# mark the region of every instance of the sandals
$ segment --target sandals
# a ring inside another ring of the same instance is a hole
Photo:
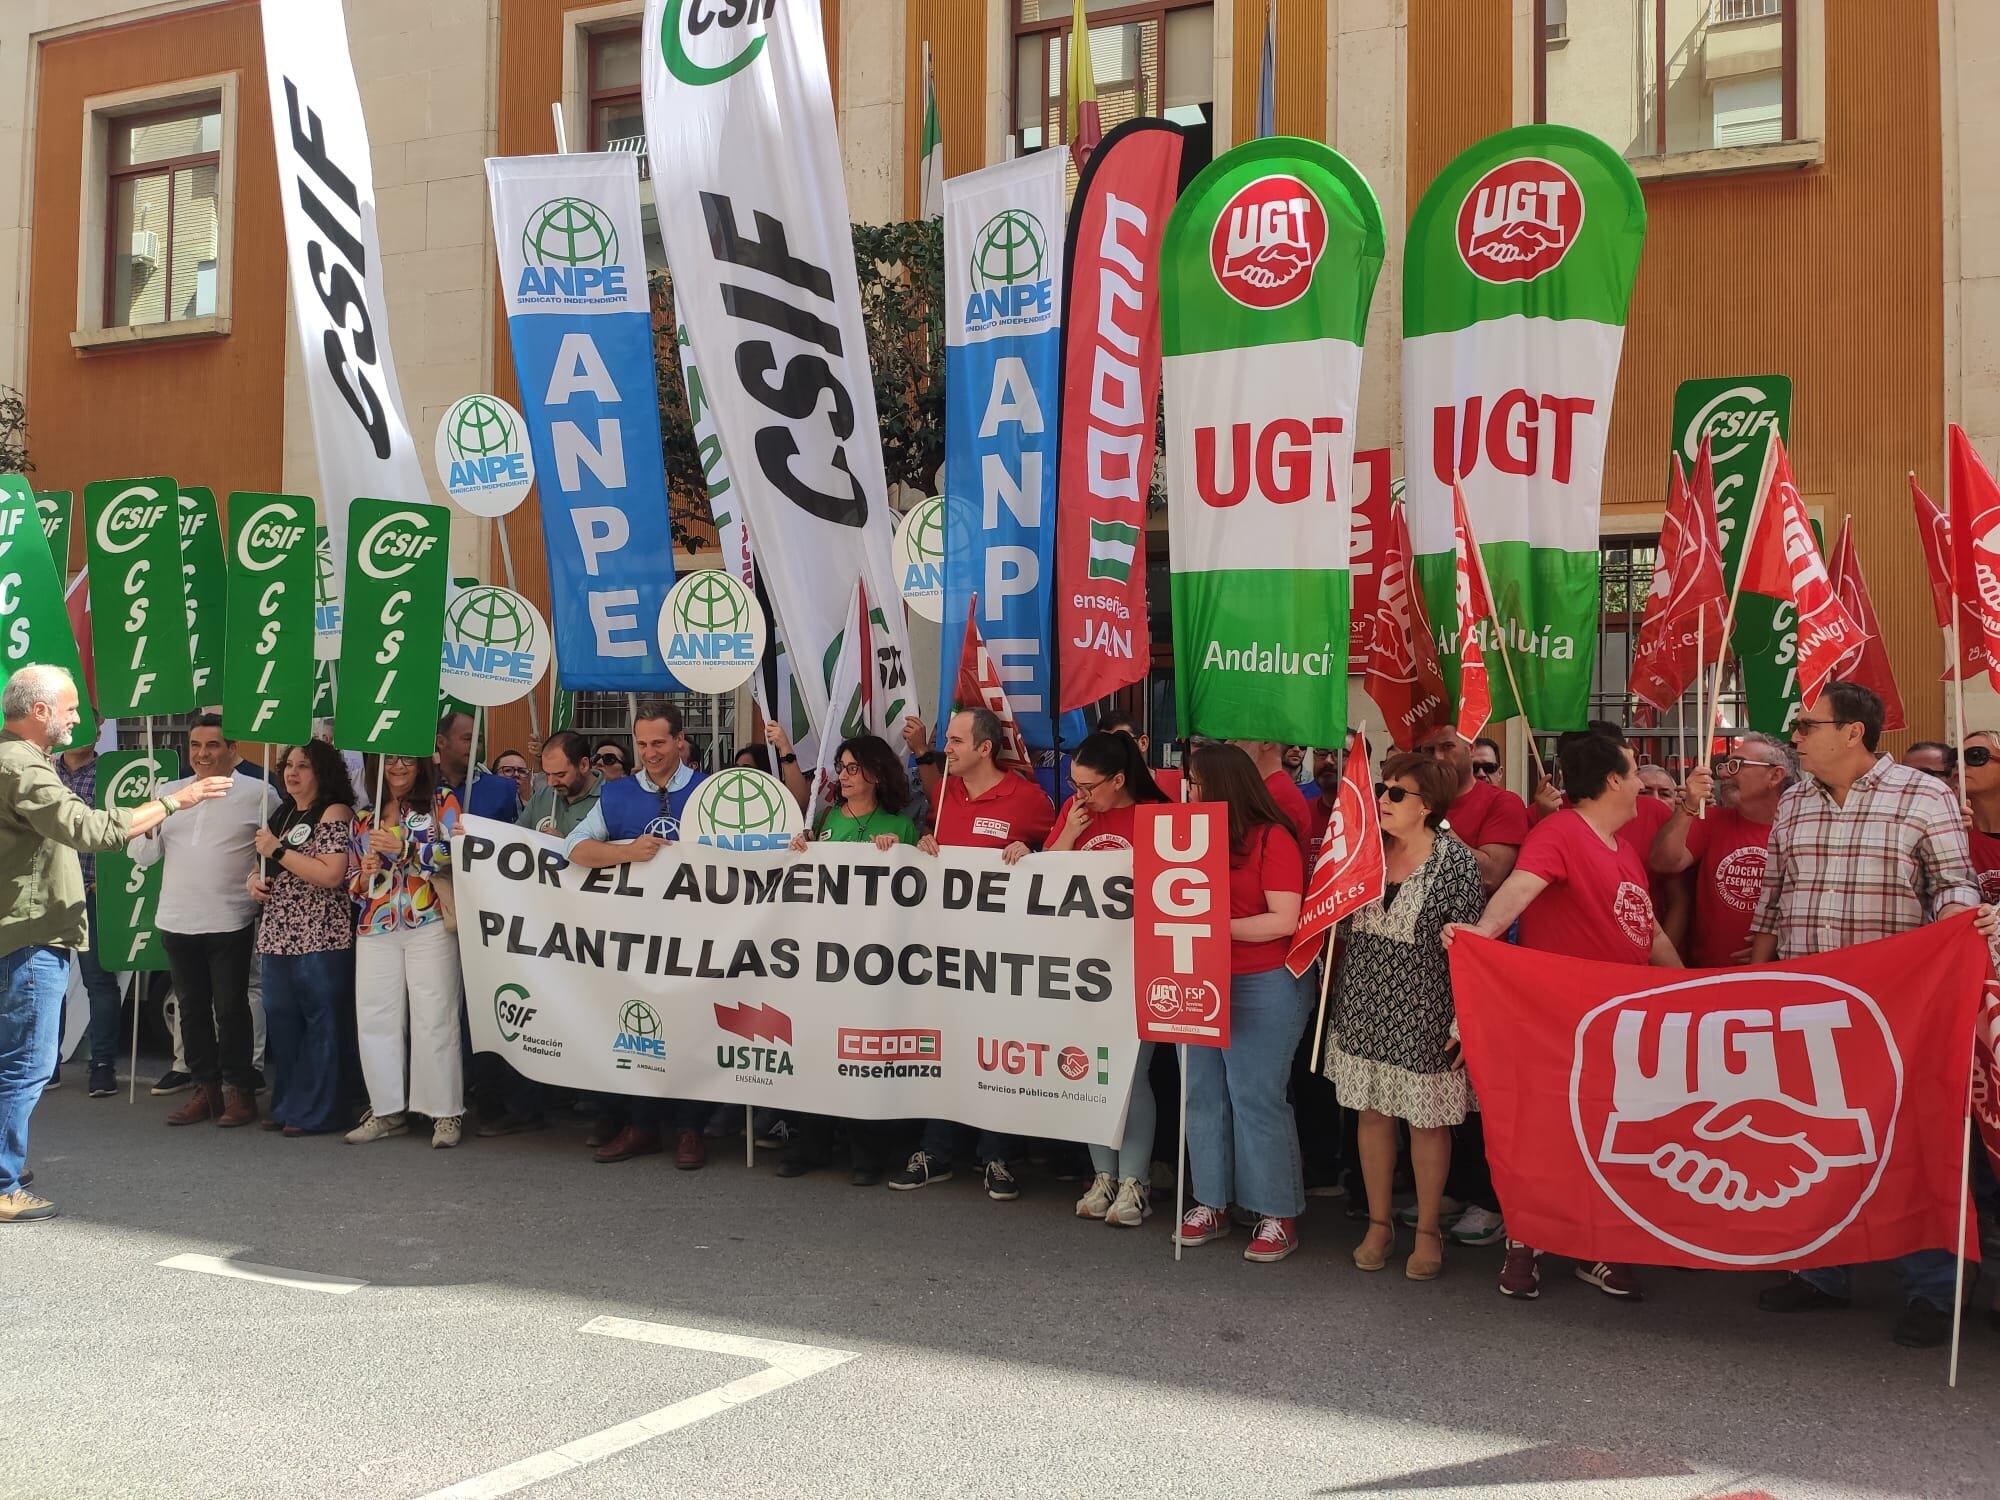
[[[1406,1262],[1405,1274],[1408,1279],[1415,1281],[1428,1281],[1438,1279],[1444,1267],[1442,1252],[1444,1241],[1439,1231],[1419,1229],[1415,1231],[1419,1239],[1427,1236],[1437,1241],[1440,1253],[1434,1258],[1421,1259],[1413,1252]]]
[[[1385,1227],[1391,1230],[1390,1244],[1383,1252],[1376,1254],[1366,1253],[1366,1241],[1353,1252],[1353,1262],[1357,1269],[1367,1272],[1378,1272],[1386,1266],[1389,1253],[1394,1250],[1395,1228],[1393,1221],[1370,1217],[1368,1221],[1372,1227]]]

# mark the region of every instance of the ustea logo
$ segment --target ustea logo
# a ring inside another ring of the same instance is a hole
[[[701,87],[723,82],[754,62],[763,49],[777,0],[667,0],[663,13],[660,41],[662,58],[673,77],[690,86]]]
[[[1053,279],[1047,272],[1050,250],[1048,233],[1037,216],[1023,209],[1006,209],[992,216],[976,233],[969,268],[972,288],[965,311],[966,332],[983,332],[1003,326],[1022,332],[1028,324],[1047,321],[1054,316]]]
[[[788,1049],[794,1037],[791,1016],[769,1005],[713,1004],[715,1022],[722,1031],[742,1040],[740,1044],[722,1043],[715,1048],[716,1065],[723,1070],[752,1074],[790,1076],[794,1070]],[[743,1080],[768,1083],[768,1078]]]
[[[1221,288],[1237,302],[1257,310],[1275,310],[1298,300],[1308,289],[1328,238],[1328,220],[1322,203],[1301,180],[1285,173],[1257,179],[1238,190],[1221,212],[1211,238],[1211,268]]]
[[[523,265],[515,296],[517,305],[579,305],[627,296],[626,270],[619,258],[619,236],[610,214],[600,206],[582,197],[563,196],[541,204],[529,214],[520,243]]]
[[[1574,178],[1563,167],[1542,158],[1519,158],[1498,164],[1482,176],[1463,199],[1457,221],[1457,242],[1464,264],[1481,280],[1498,284],[1533,280],[1557,267],[1575,243],[1584,219],[1584,198]]]
[[[1576,1143],[1598,1185],[1629,1220],[1665,1243],[1722,1265],[1782,1264],[1813,1252],[1847,1228],[1874,1192],[1891,1152],[1904,1072],[1892,1034],[1874,999],[1854,986],[1818,976],[1754,970],[1686,981],[1612,998],[1585,1015],[1576,1030],[1570,1104]],[[1767,1254],[1735,1250],[1752,1224]],[[1874,1111],[1848,1103],[1851,1091],[1889,1101]],[[1866,1087],[1877,1080],[1893,1080],[1893,1089]],[[1727,998],[1718,1006],[1712,996],[1725,985]],[[1707,1009],[1691,1003],[1706,990]]]

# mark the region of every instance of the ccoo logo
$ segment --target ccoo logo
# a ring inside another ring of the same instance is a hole
[[[1557,268],[1573,246],[1585,218],[1583,196],[1575,180],[1563,167],[1542,158],[1516,158],[1492,167],[1475,183],[1461,203],[1456,226],[1459,253],[1466,266],[1478,279],[1495,284],[1531,281]]]
[[[1250,181],[1233,195],[1219,216],[1210,243],[1211,268],[1219,286],[1236,302],[1256,310],[1271,311],[1288,305],[1306,294],[1328,239],[1328,220],[1323,204],[1301,180],[1288,174],[1275,174]]]
[[[698,88],[722,82],[752,64],[763,50],[777,0],[668,0],[664,8],[660,41],[661,56],[671,74],[684,83]]]
[[[1614,997],[1585,1015],[1575,1033],[1569,1104],[1577,1146],[1598,1185],[1629,1220],[1666,1244],[1724,1265],[1782,1264],[1813,1252],[1844,1230],[1872,1195],[1891,1154],[1903,1083],[1902,1061],[1876,1000],[1852,985],[1815,975],[1752,971],[1721,974]],[[1848,1104],[1848,1079],[1893,1078],[1890,1106],[1876,1113]],[[1734,1007],[1696,1012],[1682,998],[1686,990],[1732,986]],[[1747,1218],[1769,1253],[1741,1251]]]

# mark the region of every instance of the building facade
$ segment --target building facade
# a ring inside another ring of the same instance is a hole
[[[1401,449],[1400,233],[1425,185],[1458,150],[1492,131],[1542,118],[1591,129],[1625,155],[1644,184],[1651,223],[1631,312],[1606,465],[1603,524],[1608,569],[1646,567],[1661,509],[1674,387],[1691,377],[1775,372],[1793,378],[1792,452],[1802,491],[1830,534],[1850,513],[1915,735],[1945,731],[1940,655],[1904,475],[1943,495],[1943,424],[1961,421],[1984,454],[2000,446],[2000,189],[1981,167],[2000,145],[2000,111],[1981,103],[1976,83],[2000,53],[2000,7],[1958,0],[1865,5],[1806,0],[1275,0],[1275,127],[1334,144],[1373,182],[1390,244],[1369,327],[1358,445]],[[217,490],[317,491],[317,471],[288,296],[257,0],[14,0],[0,8],[0,380],[26,392],[36,486],[80,490],[91,479],[161,471]],[[372,148],[389,322],[408,422],[424,455],[444,408],[475,389],[512,394],[512,363],[498,301],[482,159],[554,150],[558,102],[571,149],[644,149],[638,98],[640,0],[344,0]],[[948,174],[1061,143],[1072,0],[820,0],[853,216],[870,223],[917,216],[925,58],[936,80]],[[1254,135],[1270,0],[1088,0],[1091,54],[1106,126],[1137,113],[1177,119],[1207,155]],[[546,598],[533,501],[507,521],[524,592]],[[491,527],[460,515],[454,536],[457,570],[492,576]],[[1623,614],[1613,612],[1601,674],[1607,702],[1622,691]],[[525,714],[500,712],[494,743],[524,738]]]

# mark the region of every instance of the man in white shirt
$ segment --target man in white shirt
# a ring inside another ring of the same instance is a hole
[[[184,1125],[212,1120],[226,1128],[252,1123],[258,1118],[248,978],[253,956],[257,904],[245,885],[257,862],[255,835],[266,819],[270,786],[257,778],[233,773],[238,761],[234,742],[224,737],[219,715],[203,714],[189,731],[188,756],[196,778],[229,775],[233,783],[226,794],[185,811],[130,847],[136,864],[166,861],[156,922],[179,1004],[182,1039],[193,1086],[192,1096],[166,1123]],[[186,783],[178,781],[161,790],[170,794]]]

